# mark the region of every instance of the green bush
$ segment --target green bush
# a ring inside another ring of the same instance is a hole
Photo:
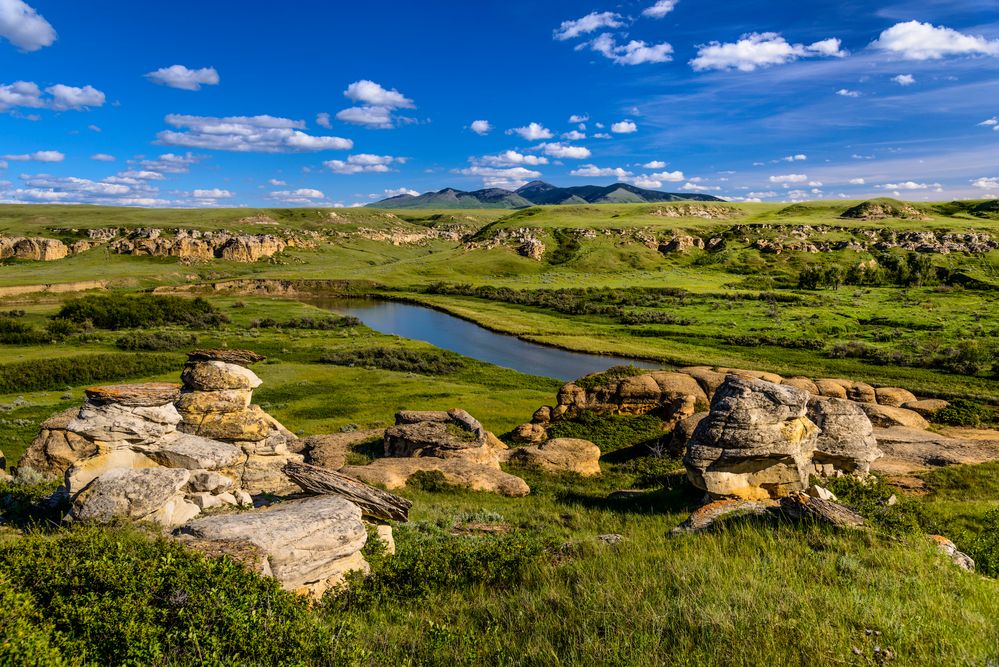
[[[118,349],[129,351],[174,351],[192,347],[197,344],[197,337],[191,334],[164,332],[134,332],[122,336],[117,339],[115,344]]]
[[[863,516],[870,524],[892,534],[918,533],[924,531],[924,526],[930,523],[922,511],[922,506],[916,501],[903,495],[896,495],[894,490],[877,478],[861,480],[851,476],[845,476],[823,482],[826,487],[835,494],[841,503],[853,509]],[[895,496],[894,504],[890,503],[891,496]]]
[[[465,367],[465,360],[459,355],[445,350],[415,350],[403,348],[372,347],[362,349],[338,351],[325,354],[320,357],[319,362],[333,365],[355,367],[371,367],[394,371],[408,372],[426,375],[447,375],[458,371]]]
[[[599,415],[592,412],[582,412],[576,419],[555,421],[549,428],[550,438],[576,438],[589,440],[598,446],[603,454],[638,445],[655,445],[664,437],[662,422],[659,418],[651,415],[639,416],[619,416]]]
[[[335,625],[335,620],[311,613],[307,602],[281,589],[276,580],[255,575],[229,559],[210,559],[186,550],[176,542],[162,537],[153,538],[132,528],[76,527],[49,536],[33,532],[0,547],[0,590],[15,590],[19,596],[3,593],[0,645],[8,655],[0,656],[0,665],[31,664],[16,660],[27,651],[42,651],[37,664],[59,664],[55,649],[70,661],[96,665],[273,665],[340,664],[350,661],[343,651],[354,640],[349,630]]]
[[[649,370],[636,367],[632,365],[627,366],[619,365],[610,368],[602,372],[589,375],[574,381],[574,384],[586,390],[590,390],[603,385],[610,384],[617,381],[651,372]]]
[[[229,318],[217,310],[207,301],[201,297],[190,299],[176,296],[144,294],[134,296],[115,294],[111,295],[91,295],[67,301],[54,318],[82,324],[88,322],[100,329],[115,330],[159,326],[167,324],[181,324],[198,328],[215,327],[229,322]]]
[[[0,393],[58,390],[71,386],[156,375],[177,369],[181,362],[175,357],[168,355],[138,354],[91,354],[78,356],[36,360],[0,365]]]
[[[950,401],[948,406],[934,414],[933,418],[934,422],[947,425],[973,427],[977,428],[993,422],[996,417],[995,411],[987,406],[971,400],[958,398]]]
[[[333,316],[315,318],[309,317],[294,318],[285,322],[281,322],[272,318],[265,318],[251,322],[251,328],[263,328],[315,330],[332,330],[360,326],[362,323],[360,319],[350,316],[343,317]]]

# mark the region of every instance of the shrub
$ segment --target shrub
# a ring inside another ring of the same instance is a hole
[[[73,662],[104,665],[201,664],[251,664],[258,665],[339,664],[345,661],[340,644],[353,638],[309,610],[307,602],[281,589],[276,580],[261,577],[228,559],[210,559],[187,550],[174,541],[161,537],[154,539],[132,528],[74,527],[49,536],[34,532],[0,546],[0,579],[7,578],[2,588],[17,591],[33,601],[16,600],[14,622],[22,652],[25,645],[52,653],[53,646]],[[25,664],[2,657],[0,664]],[[7,649],[9,638],[6,631],[0,645]],[[4,618],[9,616],[7,599],[3,599]],[[37,659],[42,664],[58,664],[58,660]]]
[[[285,322],[280,322],[272,318],[265,318],[251,322],[251,328],[266,328],[314,330],[332,330],[360,326],[362,323],[360,319],[350,316],[342,317],[334,316],[315,318],[308,317],[294,318]]]
[[[465,365],[465,360],[459,355],[445,350],[414,350],[402,348],[374,347],[354,350],[339,351],[325,354],[320,357],[319,362],[341,366],[375,367],[386,370],[417,373],[427,375],[447,375],[461,370]]]
[[[180,324],[200,328],[215,327],[230,321],[228,317],[216,310],[209,302],[202,298],[189,299],[175,296],[144,294],[134,296],[115,294],[111,295],[91,295],[67,301],[56,315],[56,319],[68,320],[80,324],[89,322],[98,328],[112,330],[149,327],[170,324]]]
[[[629,416],[621,416],[599,415],[592,412],[582,412],[577,418],[570,420],[561,420],[553,423],[549,428],[550,438],[576,438],[589,440],[598,446],[602,453],[608,453],[630,447],[646,444],[656,445],[663,437],[662,422],[659,418],[651,415],[633,417]]]
[[[935,413],[933,417],[934,422],[947,425],[973,427],[977,428],[992,422],[996,416],[993,410],[988,407],[977,402],[965,399],[958,398],[950,401],[949,406]]]
[[[589,375],[579,379],[574,382],[577,386],[587,390],[590,390],[600,386],[628,378],[652,372],[648,370],[629,365],[630,366],[614,366],[603,372]]]
[[[119,337],[115,344],[118,349],[129,351],[174,351],[191,347],[197,344],[197,337],[191,334],[164,332],[153,332],[149,333],[139,332],[134,332]]]
[[[0,393],[11,393],[22,391],[60,390],[69,386],[156,375],[176,369],[180,363],[177,358],[167,355],[137,354],[92,354],[78,356],[36,360],[0,365]]]
[[[896,495],[894,504],[890,504],[889,500],[896,492],[877,478],[866,480],[860,480],[850,475],[822,482],[822,484],[835,494],[841,503],[850,507],[860,514],[871,524],[889,533],[898,534],[920,532],[928,522],[918,502],[904,496]]]

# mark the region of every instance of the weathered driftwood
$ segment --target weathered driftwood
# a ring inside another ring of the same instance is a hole
[[[864,525],[864,518],[852,510],[835,502],[809,496],[803,493],[795,493],[780,499],[781,510],[790,517],[798,519],[809,518],[838,527],[856,528]]]
[[[364,514],[371,517],[385,520],[408,521],[408,512],[412,505],[411,501],[379,489],[337,472],[302,463],[289,461],[281,470],[296,484],[306,491],[320,495],[336,495],[347,499],[359,506]]]

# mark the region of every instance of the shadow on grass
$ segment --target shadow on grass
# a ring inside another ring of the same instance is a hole
[[[621,492],[614,492],[610,494],[594,494],[571,490],[567,490],[554,494],[557,503],[590,509],[596,509],[629,514],[660,514],[664,515],[690,512],[701,504],[703,494],[689,485],[677,485],[671,488],[663,488],[645,491],[641,490]]]

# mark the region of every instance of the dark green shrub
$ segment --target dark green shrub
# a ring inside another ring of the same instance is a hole
[[[628,462],[626,469],[637,476],[633,486],[640,489],[647,489],[663,487],[669,487],[679,479],[686,480],[682,458],[665,456],[647,456],[634,459]]]
[[[456,487],[450,484],[442,472],[435,470],[421,470],[413,474],[407,481],[407,487],[435,493],[444,492],[455,490]]]
[[[445,350],[415,350],[403,348],[373,347],[361,349],[338,351],[325,354],[320,357],[319,362],[341,366],[360,367],[371,367],[394,371],[408,372],[426,375],[447,375],[461,370],[465,365],[465,360],[459,355]]]
[[[342,648],[353,640],[349,629],[333,626],[334,620],[311,613],[307,602],[281,589],[276,580],[255,575],[230,559],[210,559],[186,550],[177,542],[161,537],[153,538],[132,528],[75,527],[50,535],[32,533],[0,545],[0,588],[18,591],[29,599],[18,601],[19,617],[14,619],[24,643],[45,651],[45,640],[72,661],[96,665],[275,665],[338,664],[349,662]],[[2,617],[9,616],[5,600]]]
[[[574,384],[584,389],[589,390],[627,378],[645,374],[651,372],[648,370],[628,365],[630,366],[614,366],[600,373],[592,374],[576,380]]]
[[[76,663],[65,659],[54,643],[54,625],[47,619],[29,594],[13,589],[10,582],[0,572],[0,607],[3,611],[0,615],[0,665],[7,667],[59,667]]]
[[[950,401],[948,406],[933,415],[933,422],[947,425],[971,427],[977,428],[993,422],[996,417],[994,410],[980,403],[970,400],[958,398]]]
[[[332,330],[360,326],[362,323],[360,319],[350,316],[342,317],[334,316],[316,318],[306,317],[296,318],[283,322],[278,321],[272,318],[265,318],[251,322],[251,328],[266,328],[314,330]]]
[[[191,334],[164,332],[153,332],[149,333],[139,332],[134,332],[122,336],[117,339],[115,344],[118,349],[129,351],[174,351],[192,347],[197,344],[197,337]]]
[[[0,318],[0,343],[12,345],[30,345],[43,344],[48,342],[52,339],[46,333],[34,327],[28,323],[11,318]]]
[[[897,534],[922,532],[923,526],[929,524],[918,502],[902,495],[897,495],[893,489],[876,478],[861,480],[851,476],[846,476],[822,482],[823,485],[835,494],[841,503],[853,509],[863,516],[870,524],[890,533]],[[894,505],[889,499],[895,495]]]
[[[192,299],[166,295],[142,294],[133,296],[115,294],[111,295],[91,295],[67,301],[56,315],[55,319],[64,319],[80,324],[87,322],[98,328],[112,330],[153,327],[168,324],[181,324],[197,328],[215,327],[229,322],[229,318],[215,309],[209,302],[200,297]]]
[[[156,375],[177,369],[181,362],[175,357],[167,355],[137,354],[92,354],[79,356],[36,360],[0,365],[0,393],[11,393],[25,391],[59,390],[71,386]]]

